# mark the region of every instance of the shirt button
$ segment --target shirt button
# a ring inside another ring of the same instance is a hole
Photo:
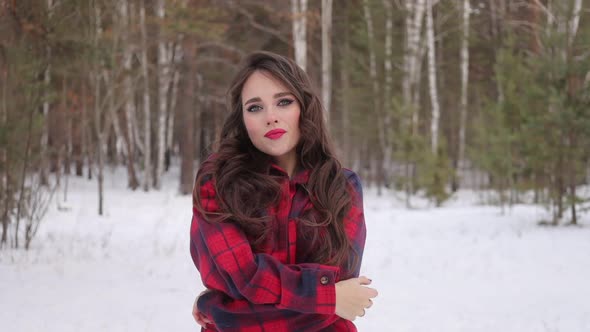
[[[322,276],[320,279],[320,283],[323,285],[327,285],[329,281],[329,278],[326,276]]]

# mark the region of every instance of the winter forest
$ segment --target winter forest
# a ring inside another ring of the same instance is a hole
[[[309,74],[323,101],[325,117],[343,166],[355,170],[363,181],[365,211],[369,233],[362,272],[375,277],[380,294],[374,308],[356,324],[363,331],[590,331],[590,287],[584,277],[590,276],[590,71],[590,0],[0,0],[0,321],[4,331],[128,331],[195,331],[198,327],[190,315],[192,303],[203,287],[188,253],[191,199],[196,170],[202,160],[214,150],[225,117],[228,84],[242,57],[254,50],[266,50],[290,56]]]

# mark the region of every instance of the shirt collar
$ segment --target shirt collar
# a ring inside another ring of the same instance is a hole
[[[309,178],[310,170],[306,169],[303,169],[298,171],[290,178],[290,182],[292,182],[296,184],[305,184],[307,183]],[[275,174],[289,178],[288,177],[288,175],[286,171],[282,168],[276,164],[272,163],[271,164],[270,173]]]

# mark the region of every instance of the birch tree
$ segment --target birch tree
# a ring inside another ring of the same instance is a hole
[[[291,11],[293,18],[292,30],[295,56],[296,63],[304,70],[306,70],[307,58],[307,39],[306,35],[307,17],[307,0],[291,0]]]
[[[568,24],[567,39],[567,60],[572,68],[575,61],[574,57],[574,43],[577,33],[579,25],[582,6],[582,0],[574,0],[572,11]],[[578,218],[576,208],[576,202],[579,198],[577,197],[576,188],[578,184],[576,178],[577,173],[576,168],[576,164],[584,164],[578,161],[577,163],[573,161],[567,162],[565,171],[568,177],[569,197],[569,201],[571,212],[571,224],[576,225]],[[579,137],[581,134],[579,130],[569,130],[565,135],[565,139],[567,150],[574,159],[578,158],[577,153],[571,154],[577,148]],[[569,98],[575,100],[577,94],[581,87],[579,82],[583,80],[575,73],[569,73],[567,79],[567,93]]]
[[[140,0],[140,14],[141,44],[141,62],[143,81],[143,88],[144,128],[144,167],[143,188],[144,192],[149,190],[152,170],[151,163],[151,120],[149,78],[148,64],[147,47],[147,35],[145,17],[145,0]]]
[[[100,75],[102,65],[99,61],[95,60],[94,63],[93,75],[92,75],[94,86],[94,105],[93,109],[94,119],[94,130],[98,141],[95,149],[97,156],[98,168],[97,173],[98,195],[98,214],[102,216],[104,209],[104,146],[107,137],[104,133],[104,128],[109,128],[106,126],[102,126],[101,107],[101,88],[101,76],[105,77],[105,75]],[[100,7],[95,5],[95,17],[94,48],[98,50],[98,41],[102,35],[102,21]],[[84,98],[82,107],[86,110],[86,103]],[[85,95],[86,88],[83,85],[83,95]]]
[[[43,115],[44,121],[43,130],[41,138],[41,145],[40,149],[41,153],[41,167],[40,169],[41,183],[48,185],[48,177],[47,173],[48,167],[48,155],[49,129],[49,111],[50,107],[49,100],[49,94],[51,87],[51,46],[48,44],[46,48],[47,66],[44,73],[45,99],[43,103]],[[53,16],[53,0],[47,0],[47,5],[48,19],[51,20]]]
[[[403,77],[402,88],[404,109],[411,114],[409,119],[402,119],[402,128],[408,128],[409,136],[413,136],[417,135],[418,123],[421,69],[423,47],[421,42],[422,30],[425,8],[425,0],[406,0],[404,4],[406,12],[405,21],[405,33],[404,56]],[[410,144],[406,144],[404,151],[406,157],[405,164],[405,204],[409,208],[411,195],[414,191],[414,186],[413,181],[415,170],[415,165],[411,159],[412,147]]]
[[[390,0],[382,0],[385,11],[386,18],[385,29],[385,56],[384,60],[385,76],[385,81],[383,97],[384,98],[383,133],[381,142],[384,158],[384,171],[386,179],[389,179],[389,173],[392,165],[391,164],[393,148],[392,98],[391,91],[393,83],[393,68],[392,64],[393,42],[393,8]]]
[[[119,3],[120,25],[121,33],[123,41],[123,66],[124,70],[123,89],[125,103],[124,105],[127,131],[126,135],[127,151],[127,159],[126,161],[128,173],[128,187],[134,190],[139,186],[135,168],[135,139],[134,135],[135,113],[134,93],[133,84],[131,76],[132,67],[133,47],[130,39],[129,30],[129,4],[127,0],[121,0]]]
[[[465,155],[466,137],[465,137],[467,117],[468,97],[469,69],[469,46],[470,14],[471,10],[470,5],[470,0],[463,0],[463,10],[461,50],[460,59],[461,57],[461,88],[460,107],[459,141],[458,162],[458,168],[461,169],[465,166]]]
[[[177,39],[176,45],[174,48],[175,50],[172,58],[174,63],[171,87],[170,101],[168,109],[169,109],[167,120],[166,141],[166,151],[172,151],[175,116],[175,112],[177,109],[178,92],[179,90],[181,65],[183,57],[183,36],[179,35]],[[168,157],[169,160],[169,154]]]
[[[339,108],[341,117],[340,140],[342,148],[342,153],[343,165],[349,165],[346,167],[352,167],[352,158],[351,133],[350,119],[351,99],[351,76],[350,64],[351,58],[350,35],[349,30],[350,20],[349,13],[350,3],[346,2],[345,7],[346,12],[343,21],[343,26],[342,41],[338,44],[338,49],[342,56],[337,60],[339,65],[340,71],[341,95]],[[355,162],[359,161],[357,157]]]
[[[369,64],[369,75],[372,85],[373,115],[377,121],[377,129],[379,142],[383,142],[384,136],[382,129],[381,122],[379,104],[380,104],[379,100],[380,88],[377,73],[376,53],[375,44],[374,24],[372,15],[368,0],[363,0],[363,9],[364,17],[367,29]],[[382,174],[383,169],[383,165],[377,165],[377,161],[371,158],[372,164],[373,162],[372,168],[374,172],[378,172],[373,176],[377,178],[377,174]],[[378,183],[378,194],[381,195],[381,183]]]
[[[196,63],[195,58],[196,48],[195,41],[188,37],[183,39],[183,50],[184,60],[182,64],[182,85],[183,93],[179,111],[181,136],[180,144],[181,156],[180,192],[185,195],[190,193],[194,184],[194,171],[193,167],[194,157],[194,109],[196,98],[195,94],[199,88],[196,83]]]
[[[582,5],[582,0],[574,0],[573,9],[571,17],[571,20],[569,21],[568,38],[568,43],[567,45],[568,49],[571,49],[578,30]]]
[[[419,100],[417,96],[419,95],[419,84],[422,58],[420,48],[421,44],[422,28],[425,9],[425,0],[406,0],[405,4],[406,12],[406,35],[404,75],[403,90],[405,108],[412,110],[412,127],[414,132],[418,124],[418,108]]]
[[[434,39],[433,8],[434,4],[434,0],[428,0],[427,7],[427,34],[428,50],[429,88],[431,103],[431,149],[433,154],[436,155],[438,147],[439,131],[440,108],[437,84],[436,59],[436,47]]]
[[[0,204],[2,204],[2,210],[0,210],[0,216],[2,224],[2,233],[0,241],[0,249],[6,245],[8,237],[9,209],[10,204],[9,179],[10,173],[8,167],[8,154],[6,146],[0,146],[0,163],[5,166],[1,169],[0,196]],[[7,104],[9,79],[8,72],[7,63],[2,63],[7,60],[1,59],[5,61],[0,62],[0,73],[2,80],[0,81],[1,93],[2,98],[0,100],[0,125],[4,128],[8,122],[8,106]]]
[[[167,106],[168,91],[170,82],[170,70],[171,56],[170,48],[165,39],[162,32],[158,44],[158,97],[157,134],[157,159],[154,181],[154,187],[158,190],[161,186],[161,179],[164,169],[164,161],[166,145],[166,138],[165,134],[166,130]],[[163,20],[165,16],[165,0],[156,0],[155,5],[156,14],[159,19]]]

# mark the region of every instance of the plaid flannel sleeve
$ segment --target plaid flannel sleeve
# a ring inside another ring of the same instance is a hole
[[[310,263],[302,264],[284,264],[271,255],[253,252],[246,236],[238,226],[230,222],[209,222],[194,208],[191,229],[191,255],[201,275],[202,281],[207,288],[220,291],[235,299],[245,299],[254,304],[273,304],[279,309],[286,309],[303,313],[334,314],[335,308],[335,283],[338,279],[340,268],[336,267]],[[202,207],[208,212],[215,212],[219,210],[215,197],[215,189],[212,181],[208,181],[200,186]]]
[[[352,246],[352,249],[358,258],[358,264],[351,268],[342,269],[341,274],[343,279],[351,278],[359,276],[366,239],[366,226],[364,217],[362,184],[358,175],[352,171],[345,169],[344,171],[350,185],[352,198],[352,206],[345,220],[345,230]]]

